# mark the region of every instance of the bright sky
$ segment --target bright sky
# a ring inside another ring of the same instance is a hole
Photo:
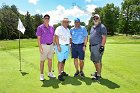
[[[31,15],[38,14],[43,14],[41,15],[48,14],[51,16],[50,24],[54,24],[60,22],[60,20],[64,18],[64,17],[68,17],[72,22],[71,21],[71,26],[73,23],[73,19],[78,17],[79,18],[84,22],[87,24],[88,24],[88,20],[89,20],[91,16],[91,12],[93,12],[96,7],[102,7],[106,5],[108,3],[114,3],[116,7],[117,6],[121,6],[121,2],[124,0],[0,0],[0,6],[4,4],[9,5],[13,5],[13,4],[17,6],[18,10],[20,13],[25,15],[28,10]]]

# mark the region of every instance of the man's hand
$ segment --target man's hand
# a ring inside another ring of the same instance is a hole
[[[83,46],[83,50],[85,53],[86,47],[86,46]]]
[[[99,51],[101,54],[104,52],[104,46],[100,46]]]
[[[56,46],[58,47],[58,51],[61,52],[61,47],[60,46]]]
[[[72,51],[72,47],[70,43],[69,47],[70,51]]]
[[[44,51],[43,50],[42,46],[38,49],[40,49],[40,53],[43,54]]]
[[[54,55],[55,53],[55,46],[53,49]]]

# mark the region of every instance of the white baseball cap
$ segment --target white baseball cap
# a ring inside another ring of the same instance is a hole
[[[92,16],[95,17],[101,18],[100,17],[98,14],[96,14]]]

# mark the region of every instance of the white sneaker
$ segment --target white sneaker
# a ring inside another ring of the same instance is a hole
[[[53,78],[57,77],[51,72],[49,72],[48,75],[48,77]]]
[[[41,74],[40,76],[40,80],[43,81],[44,79],[44,74]]]

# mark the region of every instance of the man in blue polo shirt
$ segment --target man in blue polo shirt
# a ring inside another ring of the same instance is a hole
[[[85,27],[80,25],[80,19],[78,18],[77,17],[74,21],[75,26],[73,28],[72,27],[70,31],[72,38],[72,46],[71,44],[72,50],[72,58],[74,58],[74,63],[76,70],[76,74],[75,72],[74,76],[78,76],[79,75],[84,77],[85,76],[83,70],[84,64],[84,60],[83,62],[85,55],[86,45],[87,43],[88,35],[87,31]],[[78,67],[78,64],[78,58],[80,62]],[[79,68],[80,66],[80,70],[79,72]]]

